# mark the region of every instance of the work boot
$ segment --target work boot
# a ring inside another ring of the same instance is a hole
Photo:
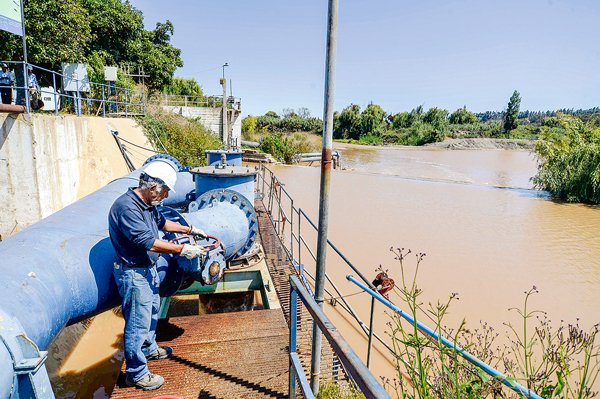
[[[147,356],[147,360],[159,360],[168,358],[171,354],[172,354],[173,350],[171,347],[167,346],[160,346],[162,347],[158,347],[157,351],[156,351],[151,354]]]
[[[155,390],[161,387],[164,383],[164,378],[161,376],[156,374],[148,373],[141,379],[137,381],[132,381],[128,378],[126,378],[126,386],[134,386],[141,389],[145,391]]]

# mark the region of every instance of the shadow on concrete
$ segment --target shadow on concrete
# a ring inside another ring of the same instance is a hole
[[[12,114],[8,114],[2,125],[2,127],[0,131],[0,150],[1,150],[12,129],[17,117],[17,115]]]

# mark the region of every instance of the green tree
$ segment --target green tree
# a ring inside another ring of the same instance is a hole
[[[506,112],[503,119],[503,128],[505,134],[509,132],[517,127],[517,122],[521,100],[519,92],[516,89],[511,96],[508,103]]]
[[[450,115],[449,120],[450,124],[468,124],[477,123],[479,120],[475,114],[467,110],[466,107],[460,108],[455,111]]]
[[[158,23],[153,31],[144,30],[142,13],[125,0],[25,0],[24,10],[27,35],[28,61],[60,72],[62,62],[89,62],[93,77],[97,81],[103,81],[103,66],[132,64],[143,66],[145,73],[150,76],[145,81],[151,89],[159,89],[170,82],[176,68],[183,65],[180,55],[180,50],[169,44],[173,31],[172,22]],[[0,30],[0,53],[7,59],[17,60],[22,59],[21,37]]]
[[[435,127],[441,127],[447,124],[448,120],[448,111],[444,109],[433,107],[428,110],[423,116],[423,122],[427,123]]]
[[[335,122],[333,126],[337,126],[337,130],[334,130],[334,137],[337,138],[358,140],[362,132],[361,119],[361,114],[360,105],[352,104],[341,111],[336,124]]]
[[[132,45],[135,41],[140,40],[144,31],[143,17],[142,13],[131,5],[128,1],[124,2],[120,0],[81,0],[81,2],[88,11],[91,18],[90,24],[93,36],[90,46],[90,51],[96,53],[103,58],[106,65],[117,65],[123,62],[130,62],[134,52]]]
[[[91,19],[86,9],[79,0],[50,1],[46,0],[29,0],[24,2],[25,26],[27,35],[28,61],[59,71],[62,62],[78,62],[85,61],[92,35],[91,30]],[[0,53],[4,59],[22,60],[22,38],[4,31],[0,31]]]
[[[199,98],[203,97],[203,91],[201,87],[198,83],[194,78],[185,78],[177,77],[172,79],[171,83],[163,87],[162,91],[166,94],[190,96]]]
[[[385,127],[385,123],[386,113],[381,106],[371,103],[362,111],[360,117],[361,131],[361,135],[375,134],[376,135],[382,133]]]
[[[392,117],[392,126],[394,129],[398,129],[407,128],[411,126],[412,122],[411,114],[408,112],[399,112]]]
[[[426,112],[423,116],[423,123],[430,125],[432,127],[432,131],[429,136],[428,140],[433,142],[437,142],[442,141],[445,139],[448,127],[448,111],[444,109],[433,107]]]
[[[144,66],[144,71],[149,77],[147,84],[151,90],[157,90],[170,83],[176,68],[183,66],[183,62],[180,56],[181,50],[171,45],[170,41],[174,28],[171,22],[168,20],[164,23],[157,23],[154,31],[144,31],[142,37],[134,42],[132,46],[135,52],[131,57],[131,61],[136,64]]]
[[[571,202],[581,201],[600,204],[600,126],[593,121],[585,122],[578,118],[559,113],[553,123],[541,127],[540,138],[536,145],[536,151],[538,158],[538,172],[533,181],[536,187],[550,192],[558,198]]]
[[[257,119],[255,116],[249,115],[247,117],[242,120],[241,127],[242,133],[247,133],[250,135],[256,133],[257,129]]]

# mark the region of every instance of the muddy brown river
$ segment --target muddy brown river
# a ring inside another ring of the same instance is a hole
[[[577,321],[587,328],[600,321],[600,207],[555,202],[542,192],[533,189],[530,179],[536,172],[535,158],[527,151],[503,150],[449,150],[418,148],[383,148],[337,145],[342,154],[342,170],[333,171],[331,187],[329,238],[366,276],[373,277],[379,264],[389,270],[390,276],[399,281],[399,268],[390,251],[390,247],[403,247],[427,254],[419,269],[418,284],[424,290],[421,299],[424,304],[445,299],[453,292],[458,292],[460,300],[454,302],[444,323],[455,328],[464,317],[469,327],[477,327],[480,320],[486,321],[500,331],[505,331],[504,322],[518,323],[516,313],[507,309],[521,306],[525,291],[535,285],[541,291],[530,299],[531,307],[546,311],[552,320]],[[110,312],[97,318],[85,328],[73,329],[72,335],[78,338],[65,339],[53,349],[55,381],[60,381],[56,395],[63,398],[106,397],[112,387],[110,378],[121,359],[118,350],[123,321]],[[320,169],[303,166],[276,166],[274,171],[299,206],[317,222]],[[346,314],[337,307],[328,306],[327,312],[363,359],[366,353],[366,340]],[[352,272],[329,250],[328,255],[328,273],[345,295],[358,293],[358,289],[344,278]],[[373,369],[376,375],[393,376],[393,369],[379,347],[373,358]],[[363,293],[347,298],[367,323],[370,299]],[[380,304],[376,308],[376,333],[384,336],[389,318]],[[415,263],[410,255],[405,264],[406,270],[413,271]],[[303,232],[309,241],[315,238],[306,228]],[[398,302],[398,297],[392,293],[391,299]]]

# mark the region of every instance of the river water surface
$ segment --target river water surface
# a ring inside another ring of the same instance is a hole
[[[522,306],[525,291],[535,285],[539,291],[530,301],[530,309],[545,310],[553,321],[578,322],[587,329],[600,321],[600,207],[555,202],[544,193],[533,189],[530,180],[536,173],[536,160],[531,152],[519,150],[447,150],[420,148],[388,148],[339,145],[345,170],[333,170],[330,196],[329,238],[366,276],[375,277],[375,268],[382,264],[396,281],[400,280],[399,266],[389,248],[402,247],[427,254],[419,270],[418,284],[424,291],[421,298],[425,308],[429,302],[447,299],[451,293],[458,292],[459,300],[453,303],[445,323],[455,328],[464,317],[471,328],[478,327],[480,320],[488,322],[504,335],[504,322],[518,323],[517,313],[507,308]],[[298,206],[303,208],[316,223],[318,216],[319,168],[280,166],[275,168],[276,174]],[[351,272],[329,250],[328,272],[346,295],[358,290],[343,278]],[[366,351],[363,337],[348,325],[343,332],[364,359]],[[368,323],[369,298],[361,294],[350,297],[351,304],[357,308],[363,320]],[[376,316],[376,332],[384,336],[388,319],[380,304]],[[375,373],[391,376],[390,363],[380,356],[374,359]],[[329,307],[328,312],[338,324],[347,313]],[[404,266],[411,272],[416,268],[414,259],[410,255]],[[396,295],[390,297],[401,306]]]
[[[553,201],[544,193],[532,189],[530,179],[536,172],[535,158],[527,151],[501,150],[449,150],[418,148],[386,148],[339,145],[345,170],[333,170],[331,184],[329,238],[366,276],[373,277],[379,264],[388,269],[391,277],[399,282],[399,268],[390,251],[390,247],[403,247],[427,254],[420,268],[418,282],[424,292],[421,298],[425,305],[431,301],[444,300],[453,292],[458,292],[460,299],[452,305],[446,324],[456,326],[465,317],[469,327],[478,327],[480,319],[486,321],[500,331],[506,330],[503,322],[517,323],[516,312],[509,312],[508,308],[521,306],[525,291],[534,285],[541,291],[530,300],[532,308],[546,310],[552,320],[578,321],[587,328],[600,321],[600,208],[578,204],[566,204]],[[95,397],[106,397],[115,366],[121,359],[118,352],[123,324],[111,311],[93,321],[77,344],[65,345],[76,350],[66,357],[66,349],[54,348],[57,361],[56,376],[71,376],[72,383],[65,382],[61,397],[89,397],[91,391]],[[300,207],[317,222],[320,169],[305,166],[277,166],[272,169]],[[340,308],[328,306],[327,313],[364,360],[366,352],[365,339]],[[344,294],[354,294],[359,290],[344,279],[351,272],[329,251],[328,256],[328,272]],[[376,375],[394,376],[389,357],[380,352],[374,354],[373,369]],[[364,293],[349,297],[351,303],[367,323],[370,300]],[[387,317],[379,304],[376,314],[376,333],[385,337]],[[414,270],[415,261],[410,255],[405,264],[407,270]],[[88,396],[75,393],[84,384]],[[103,339],[86,339],[86,334],[96,334]],[[309,241],[313,238],[306,228],[303,233]],[[403,306],[393,294],[390,298]],[[93,379],[95,373],[105,377]]]

